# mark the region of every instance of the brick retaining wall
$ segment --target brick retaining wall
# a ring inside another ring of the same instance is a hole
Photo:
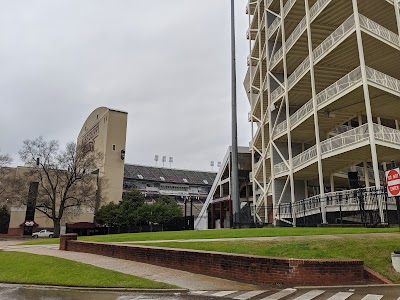
[[[208,275],[240,281],[262,284],[294,284],[325,285],[348,284],[365,283],[367,279],[364,268],[363,261],[357,260],[335,260],[291,259],[267,257],[192,250],[126,245],[107,243],[98,243],[77,241],[75,237],[70,235],[61,238],[61,248],[70,251],[82,252],[141,262]]]

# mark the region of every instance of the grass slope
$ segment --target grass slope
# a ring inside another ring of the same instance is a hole
[[[108,270],[93,266],[64,259],[54,257],[14,252],[8,252],[0,251],[0,282],[5,283],[37,284],[42,285],[68,286],[81,287],[110,287],[133,288],[143,288],[147,289],[158,288],[173,288],[174,286],[113,271]]]
[[[235,229],[194,231],[157,232],[134,233],[128,234],[120,234],[99,236],[81,237],[78,239],[83,240],[101,242],[130,242],[139,241],[162,240],[176,240],[199,239],[230,238],[261,237],[290,236],[322,235],[333,234],[350,234],[373,233],[398,232],[399,228],[323,228],[311,227],[309,228],[265,228],[243,229]],[[25,245],[48,244],[58,244],[60,239],[40,239],[22,243]]]
[[[324,240],[283,241],[278,242],[252,241],[218,242],[185,242],[175,243],[171,242],[155,243],[146,243],[146,245],[175,248],[179,248],[234,253],[278,257],[303,258],[320,258],[324,259],[335,258],[347,258],[360,259],[364,261],[366,266],[376,271],[395,282],[400,284],[400,274],[393,270],[391,264],[391,253],[395,250],[400,249],[400,238],[345,238],[347,239]]]

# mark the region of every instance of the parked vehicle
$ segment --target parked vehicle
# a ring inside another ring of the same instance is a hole
[[[32,236],[34,238],[45,237],[52,238],[54,234],[53,232],[46,230],[41,230],[41,231],[33,233]]]

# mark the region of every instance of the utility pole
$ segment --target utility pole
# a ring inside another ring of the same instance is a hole
[[[234,0],[231,0],[231,33],[232,69],[232,151],[231,155],[232,171],[232,182],[231,180],[232,187],[232,202],[233,228],[240,228],[240,204],[239,191],[238,168],[238,151],[237,128],[237,104],[236,81],[236,54],[235,31],[235,17]]]

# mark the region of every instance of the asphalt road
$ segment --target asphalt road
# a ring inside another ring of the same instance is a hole
[[[298,288],[288,288],[280,290],[229,291],[224,290],[216,291],[193,291],[177,293],[159,293],[117,292],[95,291],[63,290],[5,285],[0,285],[0,300],[104,300],[213,300],[217,299],[230,300],[382,300],[400,300],[400,286],[341,287],[335,288],[324,287]]]

